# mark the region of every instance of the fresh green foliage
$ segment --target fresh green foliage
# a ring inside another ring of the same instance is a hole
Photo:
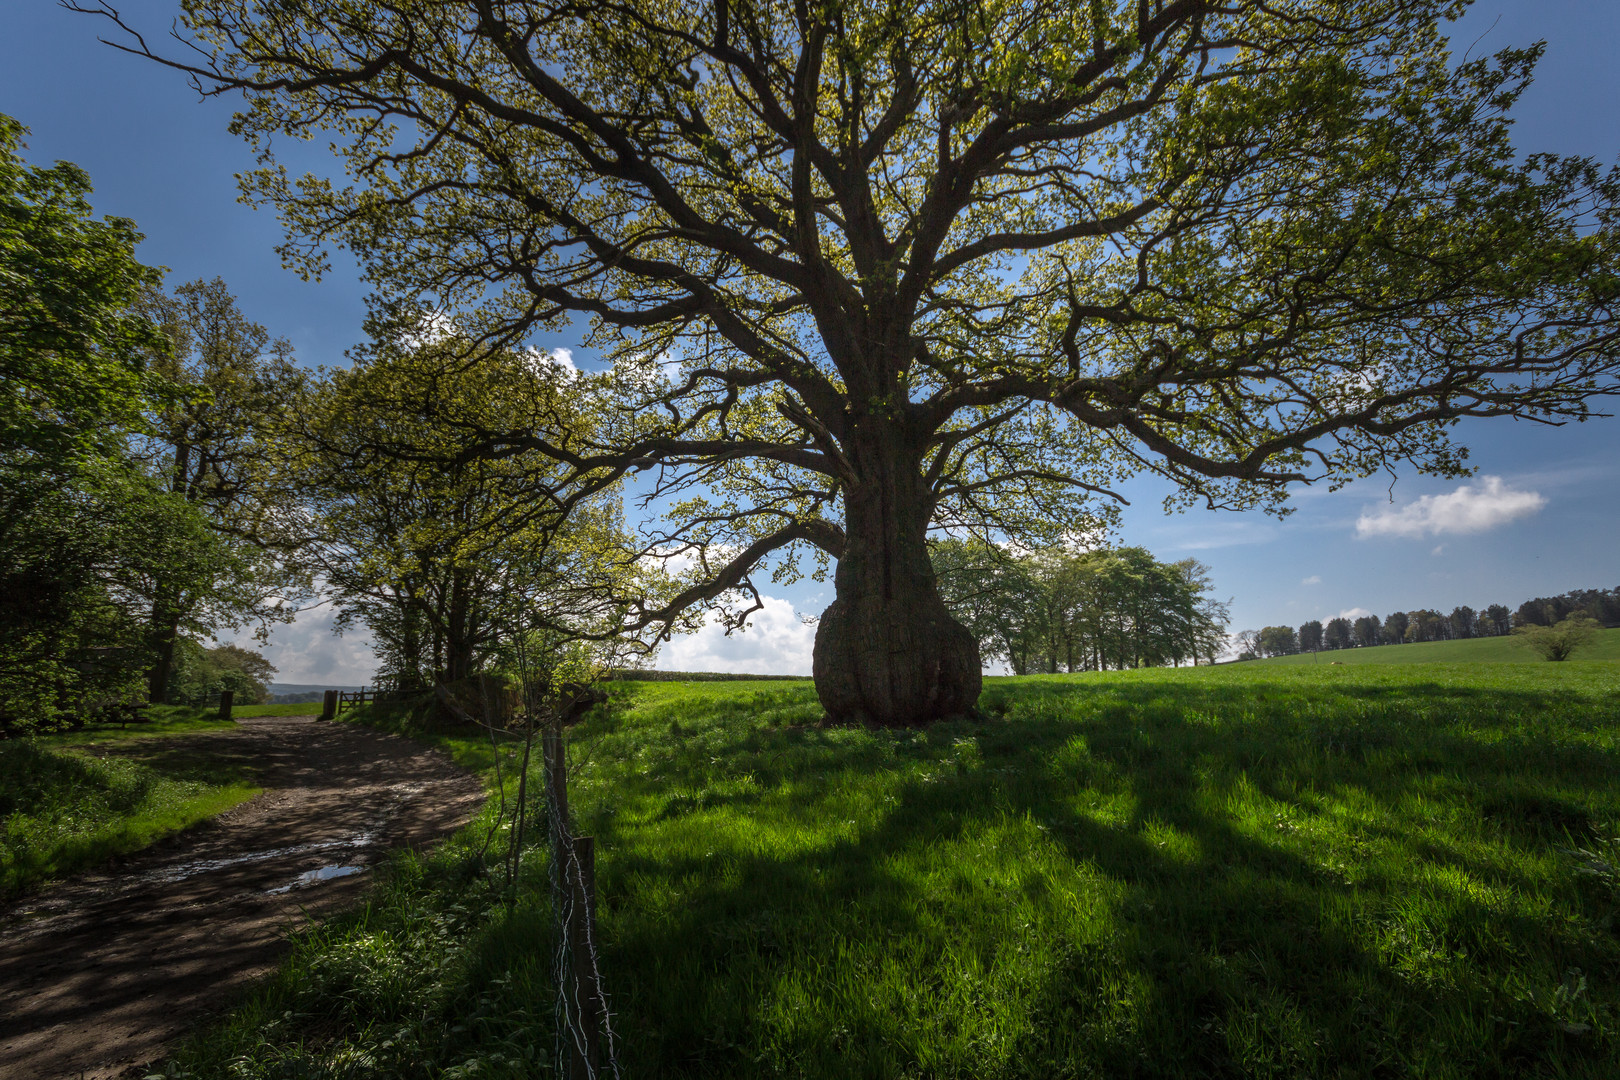
[[[138,301],[157,284],[158,272],[135,262],[133,250],[140,237],[128,220],[92,217],[89,179],[77,166],[30,167],[19,158],[22,127],[0,115],[0,730],[48,728],[138,696],[134,673],[145,666],[150,636],[143,626],[166,596],[196,593],[205,582],[239,577],[226,549],[192,507],[156,484],[130,444],[153,416],[197,404],[171,378],[172,345]]]
[[[1514,634],[1521,643],[1549,661],[1561,662],[1569,659],[1578,651],[1584,651],[1604,628],[1591,616],[1577,615],[1562,620],[1551,626],[1528,625],[1515,628]]]
[[[164,347],[154,324],[133,308],[141,290],[155,284],[158,271],[135,262],[134,249],[142,236],[126,218],[93,218],[88,175],[66,161],[47,168],[26,165],[19,156],[26,129],[8,116],[0,115],[0,462],[15,466],[22,457],[50,471],[106,453],[121,429],[137,424],[157,385],[145,371],[150,356]]]
[[[238,705],[252,705],[268,701],[267,683],[276,670],[261,653],[235,644],[226,644],[207,647],[188,637],[176,637],[168,676],[166,701],[177,704],[205,705],[218,702],[222,691],[231,690]],[[304,706],[300,712],[319,712],[318,706]]]
[[[110,459],[60,478],[0,466],[0,730],[47,728],[92,715],[106,705],[143,699],[148,621],[158,580],[188,588],[208,581],[223,554],[217,539],[194,508],[159,490],[132,463]]]
[[[1377,664],[1492,663],[1539,663],[1538,656],[1510,635],[1460,639],[1340,649],[1275,657],[1256,662],[1264,667],[1304,665],[1314,666]],[[1578,656],[1581,661],[1620,661],[1620,627],[1597,632]]]
[[[214,535],[216,551],[206,574],[154,580],[148,632],[148,692],[150,701],[170,701],[175,651],[180,637],[255,624],[262,638],[270,623],[289,621],[311,583],[296,553],[307,541],[307,523],[299,505],[302,494],[285,469],[287,455],[276,443],[287,411],[296,407],[306,377],[291,360],[291,345],[245,317],[222,279],[181,284],[172,295],[148,288],[141,306],[161,327],[169,345],[154,367],[182,392],[150,413],[149,436],[138,445],[146,467],[161,488],[197,511]]]
[[[822,728],[812,688],[792,683],[628,684],[572,736],[574,808],[597,844],[604,973],[632,1077],[1611,1077],[1620,1067],[1620,896],[1614,885],[1620,818],[1620,670],[1609,664],[1293,668],[1258,665],[991,680],[981,704],[993,718],[910,731]],[[538,848],[524,863],[525,900],[507,917],[476,857],[489,816],[425,866],[408,862],[365,910],[303,935],[279,978],[220,1029],[197,1038],[170,1066],[170,1074],[204,1077],[533,1077],[551,1041],[544,858]]]
[[[1016,674],[1158,666],[1212,659],[1226,645],[1227,606],[1210,596],[1209,568],[1193,558],[1166,565],[1138,546],[1075,551],[1059,546],[1017,555],[983,541],[947,539],[931,544],[930,555],[940,594],[953,615],[974,635],[985,660],[1005,660]]]
[[[95,865],[109,857],[143,848],[162,836],[207,819],[259,793],[247,777],[208,758],[158,753],[141,762],[107,752],[124,749],[75,739],[79,746],[70,750],[58,739],[18,739],[0,742],[0,900],[9,899],[50,879]],[[177,725],[187,731],[197,725]]]
[[[494,664],[512,665],[515,636],[540,623],[576,631],[621,626],[620,610],[603,592],[652,592],[655,574],[621,555],[626,546],[619,493],[610,483],[559,513],[549,485],[556,463],[527,451],[443,465],[473,432],[565,429],[577,438],[591,426],[572,387],[555,383],[548,362],[523,353],[501,352],[472,367],[464,360],[467,343],[447,337],[432,343],[380,341],[366,360],[313,384],[301,410],[296,462],[312,516],[304,557],[317,567],[338,611],[337,628],[363,624],[373,637],[385,682],[412,687],[464,679]]]

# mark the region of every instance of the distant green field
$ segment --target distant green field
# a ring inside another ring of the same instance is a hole
[[[1266,666],[1329,664],[1336,661],[1345,664],[1472,663],[1548,663],[1521,643],[1519,638],[1506,636],[1335,650],[1272,658],[1254,662]],[[1589,645],[1575,654],[1574,661],[1620,661],[1620,627],[1601,631]]]

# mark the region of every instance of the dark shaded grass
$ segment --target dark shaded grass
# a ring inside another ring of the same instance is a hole
[[[821,729],[812,691],[792,684],[641,685],[623,689],[573,737],[575,810],[597,839],[605,971],[629,1076],[976,1077],[1606,1077],[1620,1075],[1620,849],[1620,670],[1611,664],[1491,667],[1462,665],[1312,670],[1243,667],[992,681],[981,704],[991,718],[910,732]],[[409,864],[365,912],[306,936],[283,974],[224,1030],[192,1045],[172,1068],[208,1076],[537,1076],[551,1040],[542,862],[537,851],[525,861],[526,898],[507,916],[475,853],[486,820],[428,864]],[[353,989],[394,969],[412,978],[376,1000]]]
[[[23,739],[0,742],[0,901],[13,899],[49,881],[147,846],[161,837],[196,824],[250,798],[260,790],[252,784],[249,772],[192,751],[165,749],[157,742],[143,744],[152,752],[125,756],[98,756],[53,745],[56,740]]]

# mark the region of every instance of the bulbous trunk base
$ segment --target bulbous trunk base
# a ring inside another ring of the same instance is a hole
[[[833,723],[918,726],[949,717],[973,713],[983,685],[978,641],[956,621],[930,587],[925,595],[897,596],[891,599],[870,595],[840,596],[821,616],[814,644],[813,670],[817,695]]]

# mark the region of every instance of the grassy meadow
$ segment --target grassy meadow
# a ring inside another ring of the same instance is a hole
[[[1620,1061],[1620,665],[1575,662],[1298,668],[1264,665],[989,680],[981,720],[910,731],[823,729],[809,683],[626,684],[571,735],[574,811],[597,842],[602,964],[627,1077],[1616,1077]],[[432,857],[402,859],[365,907],[299,936],[285,968],[216,1029],[201,1034],[165,1066],[171,1077],[528,1077],[548,1074],[553,1034],[543,848],[527,853],[516,907],[502,907],[490,811]],[[488,741],[437,736],[469,765],[493,760]]]
[[[1269,666],[1352,664],[1465,663],[1547,663],[1540,655],[1524,645],[1521,638],[1509,636],[1391,645],[1326,651],[1271,658],[1254,662]],[[1597,631],[1590,643],[1578,651],[1572,659],[1583,661],[1620,661],[1620,627]]]
[[[177,717],[130,729],[128,735],[92,731],[0,741],[0,903],[32,891],[47,881],[95,866],[114,856],[142,849],[164,836],[199,823],[249,799],[261,790],[243,768],[223,768],[216,758],[195,753],[161,753],[162,740],[148,740],[151,735],[184,733],[223,725]]]

